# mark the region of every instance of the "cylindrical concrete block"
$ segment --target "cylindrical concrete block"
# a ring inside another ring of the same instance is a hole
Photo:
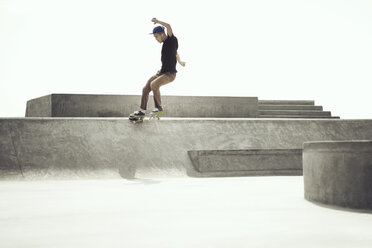
[[[328,142],[306,142],[303,146],[303,171],[305,199],[316,202],[347,208],[372,210],[372,141],[330,141]]]

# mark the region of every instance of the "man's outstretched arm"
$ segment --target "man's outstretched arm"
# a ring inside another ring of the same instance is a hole
[[[179,55],[177,52],[176,56],[177,60],[180,65],[184,67],[186,64],[186,62],[182,61],[181,60]]]
[[[173,37],[173,32],[171,27],[170,24],[166,23],[162,21],[160,21],[155,18],[154,17],[151,21],[155,23],[153,24],[160,24],[164,26],[165,28],[166,26],[167,31],[167,35],[171,37],[172,35]]]

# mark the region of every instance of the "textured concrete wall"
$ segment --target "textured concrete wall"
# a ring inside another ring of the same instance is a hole
[[[345,142],[321,142],[305,143],[303,151],[303,161],[305,198],[308,200],[341,207],[372,210],[372,141],[349,141]]]
[[[194,169],[187,152],[191,150],[232,150],[269,148],[302,149],[302,144],[307,141],[365,139],[372,139],[372,120],[271,120],[249,119],[167,119],[147,121],[141,124],[134,125],[126,119],[100,118],[0,118],[0,167],[4,178],[4,172],[10,171],[19,175],[23,173],[27,178],[38,177],[51,177],[116,176],[119,169],[125,174],[126,168],[136,168],[136,176],[143,177],[152,176],[203,176]]]
[[[251,149],[247,150],[210,150],[190,151],[188,152],[194,167],[203,176],[255,176],[278,175],[302,175],[302,149]]]
[[[41,116],[38,109],[50,107],[50,103],[45,101],[45,97],[32,100],[27,103],[27,117],[124,117],[128,116],[140,107],[141,96],[137,95],[92,95],[70,94],[54,94],[49,96],[51,99],[51,112],[43,111]],[[165,111],[164,116],[175,117],[237,118],[249,118],[258,116],[258,97],[212,97],[190,96],[162,96],[162,104]],[[148,110],[152,110],[154,107],[152,96],[149,100]]]

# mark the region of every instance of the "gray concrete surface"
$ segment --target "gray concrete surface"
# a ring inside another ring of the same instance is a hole
[[[372,243],[371,227],[372,223],[372,214],[368,213],[351,212],[319,207],[303,199],[303,178],[298,176],[291,177],[193,178],[130,180],[82,180],[58,181],[50,180],[17,182],[11,181],[0,181],[0,248],[86,248],[121,248],[125,247],[136,248],[240,248],[244,247],[267,248],[370,248]]]
[[[212,176],[258,176],[281,175],[302,175],[302,149],[248,149],[244,150],[210,150],[188,151],[188,153],[195,169],[203,176],[209,177]]]
[[[372,141],[357,141],[332,142],[313,142],[305,143],[303,149],[303,169],[305,194],[305,198],[311,201],[348,208],[363,209],[367,209],[372,210]]]
[[[193,167],[187,151],[194,150],[229,150],[252,149],[302,149],[302,144],[307,141],[344,140],[365,140],[372,139],[372,120],[298,120],[226,119],[164,118],[159,121],[154,120],[135,125],[129,122],[126,118],[0,118],[0,169],[2,178],[17,177],[35,178],[72,177],[117,177],[117,170],[121,172],[122,176],[126,176],[127,168],[135,168],[135,177],[182,176],[202,176]]]
[[[33,99],[27,102],[26,117],[128,117],[130,114],[139,109],[141,99],[141,95],[99,95],[77,94],[53,94],[44,97]],[[250,118],[258,116],[258,101],[257,97],[230,97],[196,96],[162,96],[162,104],[165,111],[164,117],[195,117],[218,118]],[[148,111],[151,111],[154,107],[152,95],[149,99]]]

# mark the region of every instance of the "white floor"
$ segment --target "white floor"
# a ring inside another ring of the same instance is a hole
[[[205,248],[232,247],[338,247],[372,247],[372,213],[352,212],[326,208],[311,203],[303,199],[303,177],[246,177],[244,178],[214,178],[202,179],[184,178],[174,179],[108,180],[54,181],[36,181],[20,182],[4,181],[0,182],[0,247],[38,247],[157,247],[162,248],[189,247],[201,247]]]

